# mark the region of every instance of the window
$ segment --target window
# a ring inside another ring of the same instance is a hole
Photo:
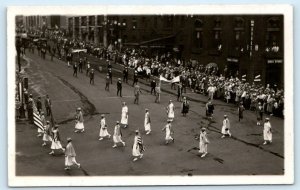
[[[199,19],[197,19],[194,24],[194,46],[197,48],[202,48],[203,46],[203,31],[202,33],[203,22]]]
[[[136,18],[133,18],[132,21],[132,28],[133,30],[137,29],[137,22]]]
[[[281,39],[282,35],[281,34],[280,26],[280,22],[279,18],[275,17],[273,17],[269,19],[267,25],[266,42],[266,52],[273,52],[277,53],[280,49],[280,44],[279,46]]]
[[[244,35],[245,27],[245,23],[244,19],[240,17],[236,17],[235,19],[234,34],[234,47],[235,51],[239,52],[243,52],[244,50]]]

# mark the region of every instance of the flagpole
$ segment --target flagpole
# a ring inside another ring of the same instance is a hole
[[[48,107],[50,108],[50,111],[51,123],[54,128],[55,125],[55,120],[53,116],[52,110],[52,106]]]

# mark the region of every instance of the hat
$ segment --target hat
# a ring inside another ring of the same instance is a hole
[[[44,115],[44,113],[45,112],[41,111],[41,115]]]
[[[224,118],[227,118],[227,115],[224,115]]]
[[[106,115],[102,114],[101,113],[101,117],[104,117]]]
[[[81,109],[81,107],[78,107],[77,110],[80,111]]]
[[[207,129],[204,127],[202,127],[201,130],[204,131]]]
[[[116,121],[117,124],[119,124],[119,121]]]
[[[271,120],[269,118],[265,118],[266,122],[267,121]]]
[[[57,128],[60,126],[56,124],[54,127]]]
[[[69,136],[67,139],[68,142],[72,141],[72,140]]]
[[[118,78],[119,82],[121,79],[122,78]]]
[[[147,109],[146,107],[145,111],[149,111],[148,107]]]
[[[51,123],[49,122],[51,121],[46,121],[47,124]]]
[[[168,119],[167,121],[168,123],[171,122],[171,119]]]
[[[139,130],[135,130],[135,133],[139,133]]]

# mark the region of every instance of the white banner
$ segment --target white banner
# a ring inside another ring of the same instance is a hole
[[[88,49],[76,49],[72,50],[72,54],[73,53],[85,52],[86,54],[87,50]]]

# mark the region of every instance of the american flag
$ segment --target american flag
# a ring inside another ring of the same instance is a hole
[[[33,100],[33,116],[34,124],[39,128],[42,130],[44,130],[44,127],[41,119],[37,108]]]
[[[140,150],[140,152],[144,152],[145,150],[145,146],[143,145],[143,141],[141,137],[139,136],[137,140]]]

